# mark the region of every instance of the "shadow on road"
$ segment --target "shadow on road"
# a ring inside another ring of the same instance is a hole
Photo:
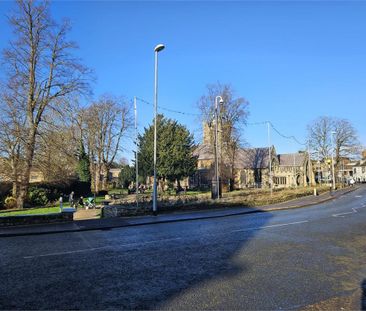
[[[177,248],[161,250],[154,260],[158,260],[159,264],[143,260],[138,263],[140,268],[136,273],[141,280],[142,291],[137,295],[137,299],[125,307],[136,309],[155,309],[171,308],[192,309],[192,300],[199,300],[206,295],[211,296],[213,290],[218,292],[213,294],[218,300],[221,294],[230,295],[230,292],[220,293],[221,289],[214,284],[224,283],[239,274],[245,273],[250,268],[245,261],[238,261],[235,257],[239,252],[243,252],[251,240],[260,230],[249,230],[230,233],[232,229],[231,224],[235,219],[231,217],[201,222],[192,222],[186,225],[192,228],[191,234],[197,231],[195,240],[188,239],[182,242]],[[249,224],[243,221],[241,229],[248,229],[254,227],[259,228],[265,225],[272,217],[272,213],[263,213],[255,217],[255,223]],[[203,305],[202,300],[195,308],[201,309]],[[194,229],[200,226],[201,230]],[[185,227],[185,223],[179,226]],[[131,297],[124,297],[128,300]]]
[[[243,253],[251,240],[272,217],[272,213],[257,213],[252,216],[231,217],[116,229],[116,230],[28,237],[21,237],[11,240],[17,253],[12,265],[1,266],[2,282],[0,286],[0,309],[76,309],[80,310],[113,309],[148,309],[169,307],[169,303],[173,301],[175,306],[180,305],[184,308],[184,299],[188,295],[193,302],[197,289],[203,295],[210,297],[213,291],[218,290],[217,294],[222,294],[222,285],[220,290],[216,287],[217,283],[223,284],[233,277],[250,269],[244,257],[235,255]],[[54,253],[54,256],[42,256],[32,259],[23,259],[30,251],[31,247],[40,249],[33,253]],[[96,249],[90,252],[74,251],[83,248]],[[186,309],[194,306],[187,304]]]
[[[366,279],[364,279],[361,285],[362,292],[361,303],[361,309],[362,311],[366,311]]]

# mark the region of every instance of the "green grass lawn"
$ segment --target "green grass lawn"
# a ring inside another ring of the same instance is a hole
[[[123,189],[115,188],[116,189],[111,189],[107,192],[111,195],[112,194],[116,194],[118,195],[123,194],[127,194],[128,192],[128,190],[127,189]]]
[[[25,215],[34,215],[45,214],[58,213],[60,212],[60,208],[58,207],[43,207],[39,208],[31,208],[22,210],[4,211],[0,211],[0,217],[12,216]]]

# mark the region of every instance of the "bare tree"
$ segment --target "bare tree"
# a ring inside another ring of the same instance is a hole
[[[13,102],[9,96],[8,92],[2,88],[0,98],[0,155],[1,159],[0,168],[0,178],[4,180],[10,180],[12,183],[12,193],[15,198],[18,193],[20,181],[20,177],[22,173],[23,163],[21,155],[24,149],[24,144],[22,139],[24,136],[24,132],[25,116],[18,113],[23,107],[17,102]]]
[[[63,99],[77,92],[86,91],[88,85],[86,79],[89,72],[76,58],[72,57],[71,51],[76,48],[76,44],[67,40],[66,36],[70,28],[67,22],[58,25],[51,19],[48,8],[48,2],[37,3],[31,0],[17,0],[17,11],[10,19],[10,23],[13,28],[15,39],[10,43],[10,47],[3,52],[7,71],[7,81],[6,86],[9,91],[11,99],[19,108],[20,119],[24,121],[21,139],[23,143],[21,156],[23,164],[23,170],[20,175],[19,188],[16,194],[18,207],[22,208],[27,195],[30,173],[33,163],[37,137],[40,126],[47,111],[53,110],[62,113]]]
[[[308,139],[314,155],[320,161],[324,161],[329,160],[334,155],[335,176],[338,176],[337,172],[340,168],[342,164],[342,158],[354,156],[360,152],[360,144],[358,140],[357,133],[352,124],[347,120],[322,116],[311,123],[308,127]]]
[[[248,107],[248,101],[242,97],[236,97],[235,92],[230,84],[223,84],[219,83],[213,84],[209,84],[207,87],[207,93],[199,99],[198,106],[201,112],[202,121],[206,124],[208,124],[211,132],[211,144],[213,147],[214,115],[214,109],[215,99],[218,95],[222,97],[223,103],[219,108],[219,138],[218,140],[220,152],[220,164],[221,177],[233,180],[235,176],[234,169],[235,158],[238,150],[244,143],[242,135],[243,129],[246,124],[247,118],[249,114]]]
[[[338,168],[341,163],[341,157],[347,157],[357,155],[359,154],[361,149],[361,145],[358,139],[357,131],[349,121],[345,119],[334,119],[333,124],[334,139],[335,157],[335,163]]]
[[[90,156],[91,170],[94,176],[92,180],[96,193],[101,189],[106,190],[107,186],[109,171],[115,160],[118,152],[122,150],[121,144],[125,134],[131,128],[132,122],[130,113],[129,104],[126,100],[117,98],[109,95],[104,95],[84,111],[85,128],[83,130],[89,156]],[[101,180],[101,186],[99,183]]]
[[[353,126],[348,120],[328,117],[323,115],[311,123],[308,127],[308,138],[312,149],[316,156],[320,154],[320,160],[324,160],[331,157],[333,151],[334,153],[336,165],[339,164],[341,157],[348,157],[357,154],[360,149],[360,144],[358,139],[357,132]]]
[[[65,126],[60,126],[56,129],[48,129],[40,134],[37,141],[34,159],[34,165],[41,171],[45,181],[67,181],[75,177],[76,177],[77,157],[76,155],[78,146],[77,142],[73,138],[71,129]]]
[[[308,139],[310,143],[310,146],[313,151],[315,156],[321,158],[318,160],[323,160],[329,158],[331,154],[331,141],[330,137],[333,127],[333,120],[329,117],[323,116],[318,118],[309,124],[307,128],[308,132]]]

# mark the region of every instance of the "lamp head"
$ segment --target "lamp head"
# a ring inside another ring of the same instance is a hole
[[[166,47],[162,44],[158,44],[155,48],[154,50],[155,52],[159,52],[165,48]]]

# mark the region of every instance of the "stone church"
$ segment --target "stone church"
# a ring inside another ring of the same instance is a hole
[[[233,177],[231,181],[221,179],[225,190],[229,188],[228,183],[234,183],[230,187],[233,189],[241,189],[254,187],[259,188],[268,188],[270,184],[270,167],[271,167],[273,187],[278,188],[304,186],[314,182],[314,176],[307,152],[302,152],[290,154],[277,154],[274,146],[269,147],[251,148],[238,148],[235,152],[233,166]],[[198,160],[196,174],[190,178],[189,183],[190,188],[204,188],[209,189],[214,178],[214,169],[215,161],[213,133],[213,128],[205,123],[203,134],[203,143],[198,146],[194,152]],[[221,166],[225,166],[225,160],[221,159],[219,162]],[[221,173],[223,168],[218,168]],[[220,137],[218,137],[219,143],[220,146]]]

